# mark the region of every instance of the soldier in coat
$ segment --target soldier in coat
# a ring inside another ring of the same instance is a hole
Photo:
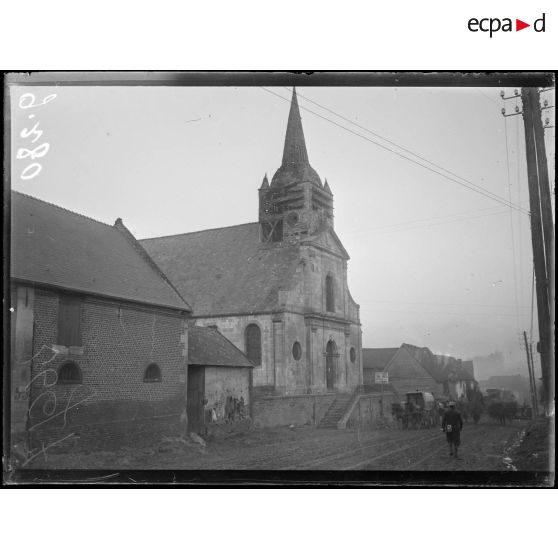
[[[460,413],[456,409],[456,405],[454,401],[449,401],[449,408],[444,415],[442,422],[442,429],[446,434],[447,441],[450,449],[450,456],[458,457],[458,448],[460,444],[460,433],[463,426],[463,421]]]

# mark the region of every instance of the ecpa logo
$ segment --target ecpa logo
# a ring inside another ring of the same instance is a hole
[[[488,32],[491,39],[495,32],[507,32],[520,31],[528,27],[532,25],[519,19],[515,19],[515,29],[513,28],[512,19],[510,18],[484,18],[480,19],[476,18],[471,18],[468,22],[468,29],[472,32]],[[532,26],[535,32],[545,32],[545,13],[543,13],[541,17],[535,20]]]

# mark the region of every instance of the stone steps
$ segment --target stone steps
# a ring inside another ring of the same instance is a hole
[[[346,409],[352,398],[351,394],[344,394],[337,397],[332,404],[324,417],[320,422],[318,426],[320,428],[337,428],[337,424],[343,417]]]

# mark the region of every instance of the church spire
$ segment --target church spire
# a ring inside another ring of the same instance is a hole
[[[295,86],[293,91],[290,110],[289,114],[282,161],[283,166],[287,165],[308,164],[308,156],[304,136]]]

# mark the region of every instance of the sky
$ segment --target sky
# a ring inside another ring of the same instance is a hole
[[[504,354],[508,373],[526,373],[525,356],[520,344],[520,333],[531,330],[532,254],[528,215],[490,197],[494,194],[528,210],[528,197],[522,116],[502,117],[503,105],[512,114],[517,100],[502,101],[497,88],[439,88],[297,87],[310,164],[323,179],[327,178],[334,195],[335,229],[351,258],[347,275],[352,296],[360,306],[364,347],[396,347],[404,342],[428,347],[434,352],[466,359],[499,351]],[[12,159],[12,188],[112,225],[119,216],[138,239],[258,221],[258,189],[266,172],[270,179],[281,162],[291,91],[282,87],[57,87],[11,87]],[[29,131],[33,125],[44,133],[32,145]],[[553,160],[554,128],[547,140],[549,161]],[[470,182],[448,180],[448,171]],[[486,196],[470,190],[479,186],[489,192]],[[538,339],[536,311],[532,338]],[[43,155],[31,160],[29,149]],[[37,171],[31,180],[21,176]]]

